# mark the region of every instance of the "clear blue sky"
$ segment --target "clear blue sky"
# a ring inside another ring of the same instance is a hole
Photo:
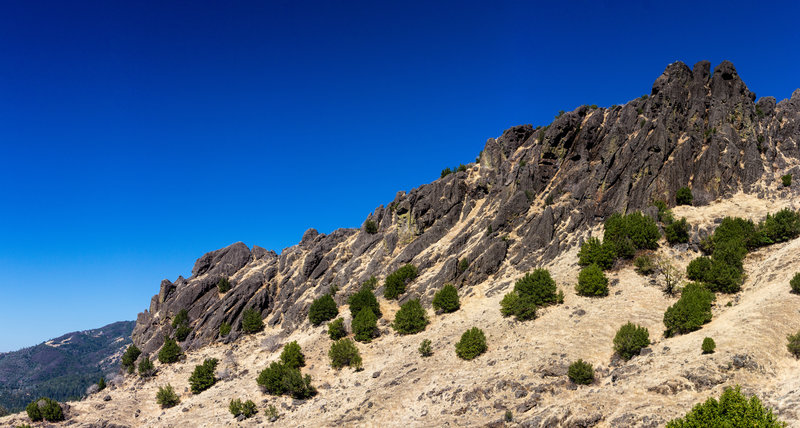
[[[392,200],[396,192],[435,180],[443,167],[472,162],[486,141],[514,124],[548,124],[559,109],[570,110],[581,104],[616,105],[649,92],[653,81],[672,61],[731,60],[757,96],[788,97],[800,84],[800,43],[795,2],[631,2],[622,6],[610,1],[543,2],[459,2],[137,1],[20,1],[0,2],[0,201],[0,326],[0,352],[31,345],[69,331],[92,328],[130,318],[146,308],[161,279],[189,275],[196,257],[239,240],[278,251],[296,243],[309,226],[326,233],[338,227],[358,227],[370,211]]]

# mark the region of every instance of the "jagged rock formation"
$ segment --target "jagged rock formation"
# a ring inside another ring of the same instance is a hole
[[[227,342],[238,338],[242,311],[249,306],[260,310],[268,326],[280,326],[287,334],[305,322],[309,303],[335,285],[346,291],[335,296],[341,305],[351,290],[373,275],[381,279],[406,262],[417,265],[421,274],[404,296],[420,296],[426,304],[443,282],[454,282],[467,296],[473,286],[512,268],[521,271],[550,260],[583,238],[587,229],[615,211],[647,210],[657,198],[673,203],[678,188],[689,185],[699,206],[740,191],[758,194],[777,191],[778,176],[790,172],[799,173],[800,90],[778,104],[772,96],[757,100],[727,60],[710,72],[710,63],[702,60],[691,69],[681,62],[671,63],[653,85],[650,95],[610,108],[581,107],[559,116],[547,127],[518,126],[505,131],[499,138],[488,140],[475,165],[405,193],[401,191],[387,207],[380,206],[367,217],[379,225],[376,235],[356,229],[339,229],[327,236],[308,229],[298,245],[285,249],[280,255],[256,246],[251,251],[241,242],[207,254],[197,260],[190,278],[162,282],[159,294],[153,297],[149,310],[139,314],[132,338],[147,354],[157,350],[171,330],[170,319],[181,309],[188,309],[192,332],[183,347],[194,350],[217,340],[219,325],[225,320],[235,327]],[[230,278],[233,289],[224,295],[217,292],[216,283],[223,276]],[[457,262],[466,257],[470,266],[462,273]]]

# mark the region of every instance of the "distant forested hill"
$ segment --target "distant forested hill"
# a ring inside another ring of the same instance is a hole
[[[117,370],[122,352],[131,342],[130,336],[135,323],[131,321],[120,321],[98,329],[69,333],[35,346],[8,353],[0,353],[0,405],[10,411],[20,411],[33,399],[44,396],[60,401],[81,398],[87,387],[96,382],[103,375]]]

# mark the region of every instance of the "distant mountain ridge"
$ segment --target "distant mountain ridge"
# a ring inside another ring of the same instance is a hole
[[[131,342],[130,336],[135,323],[131,321],[120,321],[95,329],[68,333],[37,345],[12,352],[0,353],[0,405],[11,411],[21,411],[27,403],[40,396],[47,396],[60,401],[80,398],[88,386],[96,382],[103,375],[117,370],[122,352]]]

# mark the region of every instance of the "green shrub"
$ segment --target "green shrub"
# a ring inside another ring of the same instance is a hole
[[[188,325],[189,321],[188,315],[188,311],[186,309],[182,309],[174,316],[171,324],[173,328],[176,328],[181,325]]]
[[[181,342],[185,340],[191,332],[191,328],[187,325],[185,324],[181,324],[176,328],[174,333],[175,335],[176,340]]]
[[[399,334],[414,334],[423,331],[429,322],[425,311],[421,305],[418,299],[414,299],[407,302],[402,305],[395,315],[395,318],[392,326]]]
[[[31,420],[35,422],[40,421],[43,419],[41,412],[37,403],[38,400],[31,401],[26,407],[26,411],[28,416]]]
[[[149,357],[145,356],[140,362],[138,366],[138,372],[140,377],[151,377],[155,374],[155,369],[153,364]]]
[[[231,414],[235,417],[243,416],[246,419],[253,416],[258,413],[256,405],[253,401],[249,400],[242,402],[239,398],[233,399],[229,402],[229,410]]]
[[[64,421],[64,415],[60,404],[56,401],[46,397],[42,397],[31,402],[26,407],[26,412],[29,418],[34,422],[44,420],[51,422]]]
[[[571,364],[568,369],[568,378],[573,382],[577,384],[587,385],[592,383],[594,380],[594,370],[591,364],[580,359]]]
[[[608,279],[600,268],[595,264],[582,268],[579,274],[578,283],[576,286],[576,290],[579,295],[592,297],[597,296],[607,296],[609,291],[608,288]]]
[[[164,387],[160,387],[156,395],[156,400],[159,405],[163,408],[169,408],[174,406],[180,403],[180,399],[176,394],[173,388],[169,383]]]
[[[790,282],[790,286],[793,292],[796,293],[800,294],[800,272],[799,272],[794,275],[794,276]]]
[[[222,337],[226,336],[231,333],[232,328],[231,324],[226,321],[224,321],[220,324],[219,329],[219,335]]]
[[[230,280],[226,277],[221,277],[217,283],[217,287],[219,292],[221,293],[225,293],[229,291],[230,291],[231,287]]]
[[[377,233],[378,229],[378,227],[376,223],[372,220],[366,220],[364,224],[364,231],[369,234],[373,234]]]
[[[279,358],[283,364],[290,368],[299,368],[305,366],[305,358],[301,348],[297,342],[294,341],[284,346],[283,350]]]
[[[685,243],[689,242],[689,233],[688,235],[689,226],[685,218],[681,218],[681,219],[672,223],[665,227],[665,236],[667,240],[670,244]]]
[[[261,316],[261,312],[253,308],[248,308],[244,310],[241,323],[241,331],[247,334],[259,332],[264,329],[264,324]]]
[[[734,389],[726,388],[719,401],[711,397],[704,403],[695,405],[692,410],[682,418],[675,419],[667,423],[666,428],[692,428],[715,427],[748,427],[771,428],[786,427],[785,423],[781,422],[775,417],[770,409],[764,407],[759,399],[754,396],[749,399],[741,393],[739,386]]]
[[[607,244],[612,246],[617,257],[625,258],[629,259],[633,257],[636,249],[654,249],[658,247],[657,242],[660,237],[660,232],[654,220],[644,215],[640,212],[635,212],[627,215],[623,215],[616,213],[609,217],[604,224],[605,229],[604,234],[603,244]]]
[[[276,407],[274,405],[270,404],[265,411],[265,414],[267,418],[270,422],[273,422],[279,418],[280,416],[278,412]]]
[[[666,327],[665,336],[669,337],[675,334],[683,334],[697,330],[704,324],[710,321],[712,317],[711,304],[714,300],[714,294],[703,286],[701,283],[689,283],[682,291],[680,299],[665,312],[663,321]]]
[[[417,277],[418,271],[414,265],[406,264],[387,276],[385,283],[384,297],[389,300],[394,299],[405,292],[407,283],[408,283]]]
[[[469,266],[469,262],[468,259],[464,258],[463,258],[459,261],[458,266],[458,268],[459,272],[463,272],[467,270]]]
[[[698,281],[702,282],[706,281],[708,273],[711,269],[712,262],[710,258],[702,256],[691,261],[687,267],[687,278],[693,281]]]
[[[512,291],[504,296],[500,303],[501,307],[501,314],[505,317],[516,315],[517,311],[517,307],[519,299],[519,295],[517,293]]]
[[[707,354],[714,353],[716,346],[715,342],[712,338],[708,337],[706,337],[703,341],[701,347],[703,354]]]
[[[126,350],[121,359],[121,366],[130,374],[134,372],[135,366],[135,362],[137,358],[141,355],[141,351],[139,349],[135,344],[130,344]]]
[[[797,358],[800,358],[800,330],[796,334],[787,336],[788,341],[787,348],[791,354]]]
[[[105,389],[107,385],[105,380],[104,377],[101,377],[97,383],[98,391],[101,391]],[[2,407],[0,407],[0,413],[2,413]]]
[[[772,215],[768,214],[764,220],[759,225],[758,230],[762,235],[765,244],[769,244],[783,242],[793,239],[800,236],[800,213],[785,208]]]
[[[781,179],[783,187],[787,187],[791,186],[792,178],[792,174],[788,174],[781,176]]]
[[[419,352],[422,357],[427,357],[432,355],[433,353],[430,339],[426,339],[421,342],[420,348],[419,346],[418,350]]]
[[[606,270],[612,267],[616,257],[616,254],[614,246],[612,242],[602,243],[597,237],[592,237],[583,243],[578,254],[579,258],[579,265],[584,266],[595,264]]]
[[[432,303],[433,308],[436,310],[440,310],[446,313],[454,312],[460,308],[460,302],[456,288],[451,284],[445,284],[443,288],[435,293]]]
[[[473,327],[463,333],[459,342],[455,346],[457,356],[465,360],[469,360],[473,359],[487,350],[486,340],[484,332],[476,327]]]
[[[344,338],[338,340],[331,345],[329,352],[329,356],[332,368],[339,369],[346,366],[352,367],[357,370],[362,369],[362,360],[358,349],[352,340]]]
[[[652,259],[649,255],[643,255],[636,258],[634,262],[636,272],[644,276],[648,276],[655,272],[656,267]]]
[[[658,218],[661,223],[668,225],[672,223],[674,219],[672,212],[664,201],[660,200],[654,201],[654,206],[656,206],[658,210]]]
[[[362,288],[367,288],[371,291],[374,291],[378,284],[378,280],[377,279],[374,275],[362,283]]]
[[[339,312],[336,303],[330,294],[326,294],[319,297],[313,301],[309,308],[309,320],[313,326],[319,326],[322,322],[330,320],[336,317]]]
[[[355,340],[362,342],[370,342],[375,335],[377,328],[377,317],[369,307],[364,307],[352,321],[351,326]]]
[[[676,201],[677,205],[691,205],[693,201],[693,195],[691,191],[688,187],[682,187],[677,191],[676,196]]]
[[[441,171],[440,178],[443,178],[448,175],[452,173],[452,170],[448,167]]]
[[[505,316],[515,316],[516,320],[521,321],[535,319],[537,306],[532,296],[526,295],[521,295],[514,291],[506,294],[501,302],[501,313]]]
[[[166,364],[177,362],[182,354],[182,350],[175,340],[170,338],[165,338],[165,341],[163,345],[158,354],[158,359],[161,363]]]
[[[316,390],[311,384],[311,378],[308,374],[303,377],[299,369],[289,367],[282,363],[274,362],[261,372],[257,378],[257,384],[262,387],[268,393],[272,395],[289,395],[297,399],[303,399],[308,398],[316,394]]]
[[[711,267],[707,274],[706,280],[708,288],[712,291],[727,293],[735,293],[740,291],[743,278],[741,269],[718,260],[712,260]]]
[[[512,422],[513,420],[513,414],[510,409],[507,409],[505,413],[504,418],[505,422]]]
[[[514,291],[521,297],[530,297],[534,306],[543,306],[560,302],[556,284],[547,269],[539,268],[530,273],[525,274],[521,279],[517,280],[514,287]]]
[[[382,315],[379,304],[374,294],[368,284],[370,281],[368,280],[357,293],[353,294],[348,300],[349,307],[352,317],[355,318],[360,313],[362,309],[366,307],[370,308],[377,317],[381,317]]]
[[[736,217],[725,217],[720,224],[715,230],[712,239],[714,247],[714,252],[716,252],[720,244],[724,242],[730,242],[745,247],[745,251],[754,249],[762,245],[763,240],[761,235],[757,230],[755,225],[752,221]]]
[[[328,333],[329,337],[333,340],[337,340],[347,336],[347,332],[344,324],[344,320],[341,318],[339,318],[329,323],[328,328]]]
[[[639,353],[641,349],[647,347],[650,343],[648,330],[644,327],[628,322],[618,330],[613,340],[614,350],[623,360],[628,360]]]
[[[23,424],[15,426],[15,428],[32,428],[31,425],[27,424]]]
[[[189,379],[192,393],[197,394],[208,389],[216,383],[216,379],[214,374],[218,361],[215,357],[210,359],[205,359],[201,365],[197,365]]]

